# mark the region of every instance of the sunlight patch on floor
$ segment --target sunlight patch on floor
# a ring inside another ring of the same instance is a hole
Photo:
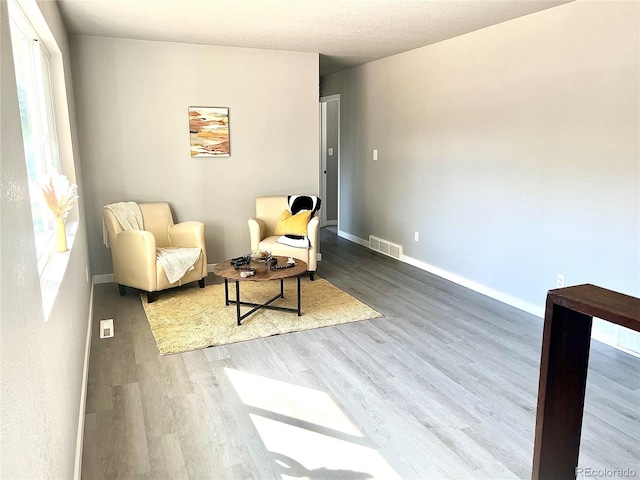
[[[355,436],[363,436],[327,393],[248,373],[229,368],[224,368],[244,404],[282,415]]]
[[[360,432],[328,394],[324,392],[232,369],[226,368],[226,372],[243,403],[248,406],[250,417],[264,444],[269,451],[283,479],[318,478],[340,478],[359,479],[376,478],[393,479],[400,478],[383,457]]]
[[[304,478],[344,478],[355,479],[376,478],[391,479],[400,478],[378,451],[372,448],[292,425],[251,414],[250,417],[268,450],[273,453],[283,479]]]

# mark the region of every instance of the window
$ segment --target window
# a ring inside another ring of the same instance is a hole
[[[60,162],[53,101],[50,56],[35,30],[18,5],[9,1],[10,25],[23,138],[29,184],[33,222],[39,269],[42,273],[50,252],[48,246],[52,240],[54,226],[53,217],[41,200],[41,195],[38,183],[52,175],[61,173]]]

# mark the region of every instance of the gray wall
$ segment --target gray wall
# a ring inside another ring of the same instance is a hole
[[[250,247],[247,219],[254,214],[256,196],[276,194],[303,193],[317,194],[319,137],[318,106],[318,54],[312,54],[79,36],[72,38],[72,52],[85,186],[91,193],[87,200],[89,242],[92,266],[96,274],[112,273],[110,252],[102,243],[101,206],[116,201],[169,201],[177,221],[198,220],[205,222],[208,262],[212,263],[246,252]],[[189,149],[188,106],[229,106],[231,154],[229,158],[191,158]]]
[[[406,256],[541,308],[548,289],[555,288],[556,274],[566,274],[567,284],[592,283],[633,295],[640,293],[639,54],[639,3],[578,1],[321,78],[321,95],[341,94],[341,231],[366,240],[372,234],[402,245]],[[372,149],[379,150],[379,161],[372,161]],[[420,242],[413,242],[414,231],[420,232]]]
[[[84,214],[80,203],[80,223],[65,275],[48,319],[44,318],[29,201],[28,187],[8,23],[7,3],[2,0],[0,8],[1,89],[0,98],[2,115],[0,176],[2,184],[0,254],[1,270],[0,365],[0,478],[73,478],[86,339],[89,314],[90,288],[85,275],[88,258]],[[55,2],[42,2],[40,8],[62,52],[62,58],[67,68],[69,59],[66,35]],[[66,69],[66,91],[73,108],[73,98],[70,70]],[[79,168],[76,173],[81,201],[85,195]],[[76,141],[73,114],[70,110],[72,129],[61,129],[71,135],[71,139]],[[73,146],[66,144],[62,150],[68,154]]]

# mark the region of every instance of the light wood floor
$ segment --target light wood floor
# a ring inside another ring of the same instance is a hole
[[[541,320],[410,266],[377,254],[323,230],[318,274],[384,314],[384,318],[273,337],[160,358],[138,296],[132,292],[121,298],[115,284],[96,285],[85,426],[82,477],[86,479],[119,478],[161,479],[378,478],[430,479],[435,478],[530,478],[542,325]],[[581,468],[632,468],[640,477],[640,360],[597,343],[592,344],[580,462]],[[98,339],[98,321],[114,317],[115,339]],[[217,282],[210,274],[207,284]]]

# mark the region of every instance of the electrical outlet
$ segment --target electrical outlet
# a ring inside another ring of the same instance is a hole
[[[108,319],[104,320],[100,320],[100,338],[112,338],[114,335],[114,330],[113,319]]]
[[[376,161],[378,160],[378,151],[379,150],[375,149],[373,151],[373,160]]]
[[[328,155],[331,156],[333,155],[333,148],[328,148]]]
[[[419,241],[419,232],[416,231],[414,234],[414,241],[417,242]]]
[[[565,285],[565,276],[561,274],[558,274],[557,277],[557,288],[563,288]]]

